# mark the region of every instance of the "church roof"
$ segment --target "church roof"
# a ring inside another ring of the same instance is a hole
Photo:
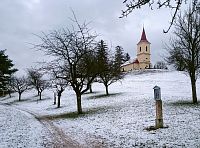
[[[142,42],[145,42],[150,43],[147,39],[144,27],[143,28],[143,29],[140,41],[139,40],[138,44]]]
[[[130,59],[130,60],[125,62],[125,63],[121,65],[121,67],[132,64],[139,64],[139,62],[137,58],[135,59]]]
[[[131,64],[132,64],[131,60],[130,60],[128,61],[127,61],[121,65],[121,67]]]
[[[134,62],[133,63],[139,64],[139,62],[137,58],[136,58]]]

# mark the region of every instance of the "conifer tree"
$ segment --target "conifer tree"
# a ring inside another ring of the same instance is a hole
[[[115,51],[115,62],[116,66],[120,67],[124,62],[125,58],[124,56],[123,49],[121,46],[116,46]]]
[[[130,59],[130,55],[127,53],[126,53],[124,58],[124,62],[131,60]]]
[[[99,71],[99,75],[100,79],[99,78],[99,83],[103,83],[106,89],[106,95],[109,95],[108,88],[108,86],[120,79],[119,75],[120,73],[120,63],[118,63],[119,61],[118,62],[119,57],[116,56],[116,61],[115,58],[111,57],[108,50],[108,46],[106,44],[102,39],[98,44],[97,47],[97,55]]]
[[[17,71],[17,69],[13,68],[14,64],[13,65],[12,60],[9,59],[7,55],[5,55],[5,51],[7,50],[0,50],[0,95],[5,94],[3,93],[7,93],[9,92],[8,88],[9,88],[8,86],[10,81],[11,75]]]

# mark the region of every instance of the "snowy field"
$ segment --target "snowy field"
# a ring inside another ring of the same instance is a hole
[[[48,135],[47,136],[47,131],[41,125],[38,121],[34,119],[34,117],[29,114],[26,113],[19,110],[14,109],[8,106],[2,105],[0,105],[0,148],[13,148],[18,147],[16,148],[29,147],[38,147],[36,148],[48,147],[48,143],[50,143],[50,139]]]
[[[130,147],[175,147],[196,148],[200,147],[200,104],[196,105],[192,105],[190,80],[183,72],[171,71],[148,71],[146,72],[140,72],[130,73],[120,82],[112,84],[109,88],[110,95],[105,97],[105,89],[103,85],[97,83],[93,84],[93,89],[94,93],[83,95],[82,104],[84,115],[76,115],[76,100],[74,92],[68,88],[64,93],[61,99],[61,108],[58,109],[53,103],[53,92],[49,90],[44,92],[43,101],[38,101],[34,91],[22,94],[22,101],[18,103],[17,94],[13,94],[13,98],[0,98],[0,103],[7,103],[7,106],[0,106],[0,148],[13,147],[53,147],[45,144],[45,140],[47,144],[49,139],[48,133],[38,121],[31,118],[30,114],[25,116],[25,112],[31,113],[39,120],[48,120],[57,128],[73,141],[78,143],[76,147],[115,147],[113,148]],[[153,87],[156,85],[160,86],[162,95],[163,107],[164,125],[169,127],[152,131],[145,130],[145,128],[155,125],[155,101],[153,98]],[[200,82],[198,79],[197,84],[197,94],[200,99]],[[20,135],[26,134],[26,139],[20,144]],[[16,127],[20,127],[20,129],[15,130]],[[20,123],[21,120],[24,124]],[[46,137],[44,136],[46,132]]]

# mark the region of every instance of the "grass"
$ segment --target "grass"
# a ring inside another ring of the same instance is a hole
[[[98,91],[94,91],[92,92],[86,92],[82,95],[92,94],[96,94],[100,92]]]
[[[88,115],[92,115],[98,113],[100,111],[106,111],[105,108],[101,107],[103,108],[95,108],[84,111],[82,114],[78,114],[77,112],[71,112],[62,114],[54,115],[50,115],[38,117],[36,117],[40,120],[50,120],[65,119],[75,119],[87,116]]]
[[[196,103],[198,104],[193,104],[192,99],[190,100],[192,101],[183,101],[185,100],[181,101],[183,100],[179,101],[178,101],[170,103],[170,105],[178,107],[199,107],[200,106],[200,102]]]
[[[98,99],[105,98],[118,96],[122,94],[123,93],[113,93],[108,95],[104,94],[103,94],[91,96],[87,98],[88,100],[93,99]]]

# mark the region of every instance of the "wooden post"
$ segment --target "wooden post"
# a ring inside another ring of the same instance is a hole
[[[162,107],[161,92],[160,87],[156,86],[152,89],[154,89],[154,98],[156,102],[156,112],[155,127],[158,128],[163,128],[163,118]]]
[[[156,128],[163,128],[163,120],[162,105],[162,100],[156,100],[156,121],[155,119]]]

